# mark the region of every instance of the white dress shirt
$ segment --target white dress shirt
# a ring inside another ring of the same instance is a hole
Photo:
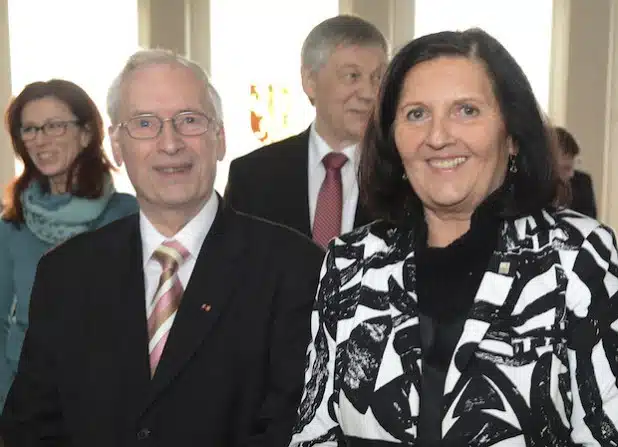
[[[195,265],[198,254],[215,218],[218,207],[218,198],[214,190],[209,199],[196,216],[191,219],[178,233],[171,238],[167,238],[161,234],[157,230],[144,214],[140,210],[140,228],[142,243],[147,318],[152,312],[152,301],[156,291],[162,271],[160,263],[152,258],[154,251],[166,240],[174,240],[182,244],[190,254],[186,261],[180,266],[177,274],[184,290],[186,288]],[[174,314],[169,323],[173,323]]]
[[[358,145],[355,144],[344,148],[341,152],[347,156],[349,160],[341,167],[342,189],[342,196],[343,202],[341,229],[342,233],[350,232],[354,227],[354,222],[359,194],[357,177],[359,157],[358,154]],[[326,170],[322,162],[324,156],[333,151],[320,135],[315,131],[315,123],[312,123],[310,130],[309,140],[308,175],[309,207],[311,228],[313,228],[318,196],[321,186],[326,175]]]

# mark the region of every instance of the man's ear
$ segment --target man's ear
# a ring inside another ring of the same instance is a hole
[[[317,80],[317,73],[314,71],[306,67],[301,67],[301,76],[302,86],[305,93],[313,106],[315,99],[316,86]]]
[[[218,162],[224,159],[226,152],[226,145],[225,130],[223,124],[221,124],[218,129],[216,135],[216,153]]]
[[[108,131],[109,137],[110,135],[110,140],[111,144],[113,157],[115,162],[118,166],[122,166],[124,160],[122,154],[121,146],[119,141],[120,135],[120,126],[109,126]]]

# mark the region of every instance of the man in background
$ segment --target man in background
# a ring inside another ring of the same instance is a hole
[[[301,51],[301,75],[303,88],[315,109],[315,120],[308,129],[298,135],[261,148],[231,162],[225,197],[235,209],[289,226],[311,237],[322,246],[326,246],[330,239],[370,221],[370,217],[358,200],[357,172],[359,155],[358,146],[375,101],[377,90],[387,62],[388,47],[385,38],[374,25],[356,16],[340,15],[321,22],[307,36]]]
[[[580,153],[580,148],[572,134],[563,127],[554,127],[559,149],[558,154],[558,164],[559,174],[562,180],[570,185],[571,199],[570,208],[581,213],[596,219],[597,215],[597,211],[592,180],[589,174],[575,169],[575,162],[577,157]]]

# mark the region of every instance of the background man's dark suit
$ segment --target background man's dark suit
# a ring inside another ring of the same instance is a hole
[[[571,193],[572,199],[570,208],[581,213],[596,219],[597,217],[597,212],[592,180],[589,174],[581,171],[575,170],[573,176],[570,181]]]
[[[18,375],[10,392],[2,420],[7,446],[30,446],[113,447],[133,445],[164,446],[281,446],[289,441],[304,378],[304,357],[310,336],[309,321],[323,251],[294,231],[237,213],[222,204],[200,252],[154,378],[150,377],[140,234],[138,216],[127,217],[94,233],[79,235],[42,258],[33,291],[30,328],[25,341]],[[69,439],[63,438],[64,428],[75,435]]]
[[[300,134],[259,149],[231,162],[225,197],[232,207],[240,211],[286,225],[312,237],[309,207],[308,176],[309,129]],[[370,216],[358,200],[354,222],[354,228],[371,222]]]

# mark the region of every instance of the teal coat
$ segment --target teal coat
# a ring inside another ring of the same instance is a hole
[[[17,226],[0,218],[0,408],[2,408],[16,370],[26,329],[28,325],[28,314],[31,290],[33,285],[38,261],[46,251],[52,248],[51,244],[40,239],[24,224]],[[138,211],[136,199],[131,195],[119,193],[113,193],[107,205],[97,219],[91,223],[91,229],[97,229],[115,220],[134,213]],[[91,255],[96,256],[96,252]]]

